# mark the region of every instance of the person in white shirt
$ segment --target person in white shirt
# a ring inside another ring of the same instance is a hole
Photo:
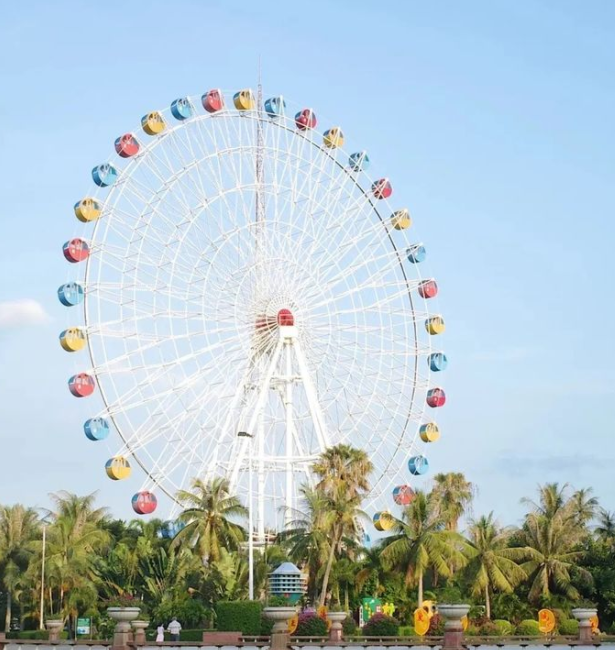
[[[174,616],[172,620],[168,625],[167,630],[169,632],[171,641],[179,641],[180,637],[181,625]]]

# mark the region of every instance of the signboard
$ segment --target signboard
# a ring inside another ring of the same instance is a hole
[[[77,621],[76,631],[78,635],[82,636],[89,635],[91,631],[91,618],[78,618]]]
[[[361,628],[374,614],[382,611],[382,600],[375,598],[362,598],[362,604],[360,610],[360,619],[359,623]]]

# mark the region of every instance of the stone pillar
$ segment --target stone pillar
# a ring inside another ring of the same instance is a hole
[[[45,625],[47,629],[49,634],[48,638],[50,642],[58,642],[60,639],[60,633],[63,627],[63,620],[57,619],[53,619],[51,620],[46,620]]]
[[[286,632],[273,632],[271,636],[270,650],[286,650],[290,645],[290,635]]]
[[[597,616],[597,609],[585,608],[574,608],[571,613],[579,622],[579,643],[587,645],[592,643],[592,628],[590,620],[592,617]]]
[[[135,620],[130,623],[134,632],[134,643],[138,645],[146,645],[146,636],[145,631],[148,625],[149,625],[149,621]]]
[[[453,605],[443,604],[437,606],[437,611],[445,620],[444,638],[443,639],[442,650],[463,650],[463,644],[464,635],[463,633],[462,618],[468,614],[470,607],[469,605]]]
[[[123,650],[128,647],[128,645],[131,640],[131,627],[129,622],[122,622],[117,622],[114,632],[112,646],[112,650]]]

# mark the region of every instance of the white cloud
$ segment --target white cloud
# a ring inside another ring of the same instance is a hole
[[[31,299],[22,299],[20,300],[0,302],[0,329],[7,329],[24,326],[45,324],[51,320],[40,303]]]

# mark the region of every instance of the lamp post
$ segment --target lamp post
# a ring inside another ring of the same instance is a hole
[[[253,533],[253,518],[252,495],[253,486],[252,485],[252,449],[250,449],[249,460],[249,464],[248,507],[248,518],[249,538],[248,542],[249,562],[249,599],[254,601],[254,556]],[[247,432],[241,431],[237,433],[237,437],[249,438],[251,447],[254,436]]]
[[[40,630],[45,629],[44,620],[44,600],[45,578],[46,535],[46,524],[43,524],[42,545],[42,554],[41,577],[40,609],[40,615],[39,626]]]

